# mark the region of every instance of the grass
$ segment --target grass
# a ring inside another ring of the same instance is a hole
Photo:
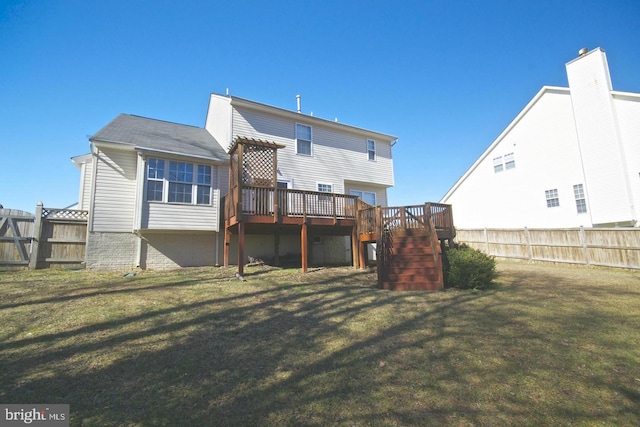
[[[449,290],[435,293],[382,291],[375,288],[375,272],[343,268],[318,269],[304,275],[295,270],[251,267],[242,283],[234,278],[234,271],[212,268],[140,273],[134,277],[111,274],[55,270],[0,272],[0,403],[70,403],[72,425],[103,426],[211,425],[294,426],[401,426],[410,425],[499,426],[640,425],[640,272],[581,267],[499,262],[497,285],[482,292]]]

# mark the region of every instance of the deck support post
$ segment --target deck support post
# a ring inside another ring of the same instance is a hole
[[[306,222],[302,224],[301,233],[301,264],[302,270],[305,274],[308,269],[308,229]]]
[[[353,267],[357,269],[362,268],[359,264],[360,252],[359,250],[360,246],[357,230],[355,226],[353,228],[352,226],[351,241],[352,261]]]
[[[231,233],[229,229],[225,225],[224,236],[223,261],[223,264],[224,268],[228,268],[229,264],[229,250],[231,237]]]
[[[245,240],[245,227],[244,222],[239,222],[238,225],[238,274],[242,277],[244,270],[244,264],[245,258],[244,254]]]
[[[360,242],[359,245],[359,265],[360,269],[364,269],[366,268],[367,258],[367,247],[365,242]]]

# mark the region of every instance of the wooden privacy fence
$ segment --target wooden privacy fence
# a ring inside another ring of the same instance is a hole
[[[552,262],[581,264],[599,266],[640,269],[640,229],[634,228],[582,228],[548,229],[457,229],[456,241],[480,250],[486,253],[497,257]]]
[[[0,209],[0,267],[27,267],[31,268],[80,267],[84,266],[86,241],[87,211],[45,208],[39,203],[36,208],[35,215],[26,212],[8,209]]]

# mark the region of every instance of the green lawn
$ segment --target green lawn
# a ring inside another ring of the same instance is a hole
[[[121,425],[376,426],[499,426],[640,425],[640,272],[582,267],[499,262],[497,284],[488,291],[394,292],[375,289],[375,272],[343,268],[319,269],[304,275],[295,270],[254,267],[247,269],[244,283],[235,279],[233,269],[186,269],[167,272],[143,272],[134,277],[73,271],[0,272],[0,403],[70,403],[72,425],[103,426]]]

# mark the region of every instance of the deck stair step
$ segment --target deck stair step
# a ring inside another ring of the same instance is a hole
[[[428,228],[416,229],[409,229],[393,228],[388,230],[383,245],[384,257],[380,257],[378,261],[379,283],[382,288],[392,290],[443,290],[441,254],[439,245],[434,250],[431,233],[437,232]]]

